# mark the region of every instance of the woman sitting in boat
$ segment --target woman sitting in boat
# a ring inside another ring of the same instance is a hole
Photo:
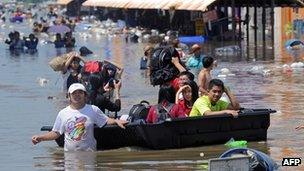
[[[237,118],[238,114],[238,110],[240,109],[240,106],[237,100],[234,95],[230,92],[230,90],[225,87],[223,82],[221,80],[217,79],[212,79],[209,83],[208,90],[207,88],[208,94],[203,96],[202,96],[196,100],[194,104],[190,113],[190,116],[196,116],[211,115],[230,114]],[[226,102],[219,99],[221,98],[223,93],[226,93],[231,103]]]
[[[169,84],[165,84],[160,87],[160,88],[158,96],[158,104],[151,107],[149,110],[146,120],[147,123],[155,123],[163,121],[169,117],[169,114],[171,110],[174,105],[175,97],[175,92],[174,88],[170,85]]]
[[[196,84],[194,81],[184,83],[184,86],[181,87],[176,94],[176,97],[175,104],[169,114],[171,118],[181,118],[188,117],[194,103],[198,97],[198,89]],[[182,98],[181,99],[178,97],[182,96]]]

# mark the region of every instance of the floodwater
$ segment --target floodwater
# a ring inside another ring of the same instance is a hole
[[[8,48],[3,41],[9,31],[16,30],[23,32],[27,35],[30,31],[26,23],[2,26],[1,30],[0,45],[0,95],[1,122],[0,133],[0,164],[1,170],[119,170],[123,169],[130,170],[206,170],[206,159],[217,157],[228,149],[223,145],[216,145],[200,147],[157,151],[132,147],[102,151],[92,153],[64,154],[63,149],[58,147],[54,141],[41,143],[35,146],[31,145],[31,135],[41,133],[40,128],[44,125],[52,125],[58,112],[67,103],[61,90],[62,85],[60,74],[53,71],[48,65],[49,60],[58,54],[52,44],[38,43],[39,54],[31,55],[27,54],[15,55],[9,53]],[[236,95],[243,107],[252,108],[269,108],[277,110],[277,113],[271,115],[271,124],[268,130],[268,138],[266,142],[249,142],[247,147],[256,149],[268,154],[280,165],[283,157],[303,157],[304,151],[303,145],[304,131],[296,131],[295,127],[300,124],[304,124],[303,98],[304,90],[304,68],[292,69],[283,69],[283,65],[304,60],[299,56],[294,57],[286,52],[277,54],[274,58],[270,52],[277,49],[266,48],[266,54],[262,54],[261,44],[255,54],[252,50],[243,52],[249,57],[218,57],[218,67],[214,69],[213,75],[222,79]],[[150,86],[144,72],[139,71],[139,58],[142,54],[143,44],[126,43],[121,37],[91,37],[85,38],[76,34],[77,42],[77,50],[82,46],[86,46],[96,54],[89,58],[100,59],[107,59],[120,64],[124,67],[122,98],[123,109],[119,114],[126,114],[132,105],[137,103],[141,100],[145,99],[153,103],[157,101],[157,88]],[[215,45],[206,46],[204,51],[210,51]],[[303,166],[290,168],[293,170],[303,170],[304,166]],[[229,69],[230,74],[220,72],[224,68]],[[282,170],[291,169],[286,167],[281,167]],[[41,35],[40,40],[45,39]],[[203,158],[200,154],[204,154]]]

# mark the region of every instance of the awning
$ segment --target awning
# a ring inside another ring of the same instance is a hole
[[[114,0],[116,1],[110,0],[88,0],[81,5],[86,6],[96,6],[103,7],[120,8],[124,8],[124,6],[130,1],[128,0]]]
[[[246,7],[247,5],[251,7],[255,6],[259,7],[263,7],[263,6],[267,7],[271,7],[273,2],[275,7],[303,7],[304,5],[304,0],[256,0],[252,1],[246,0],[248,1],[241,0],[216,0],[216,4],[220,5],[228,4],[230,7],[232,3],[232,1],[234,1],[236,7]]]
[[[180,4],[177,8],[177,10],[191,10],[195,11],[196,10],[201,11],[205,11],[207,7],[211,4],[217,0],[184,0],[181,5]]]
[[[218,4],[216,5],[222,6],[226,4],[227,6],[231,6],[233,0],[88,0],[82,4],[85,6],[95,6],[115,8],[119,8],[142,9],[162,9],[169,10],[167,9],[186,10],[192,10],[205,11],[207,7],[213,3]],[[258,0],[254,1],[234,0],[236,7],[244,7],[248,5],[251,6],[257,5],[258,7],[264,6],[268,7],[271,6],[271,0]],[[274,6],[290,6],[292,7],[297,6],[304,7],[304,0],[274,0]],[[57,0],[58,3],[67,4],[72,0]]]
[[[62,5],[66,5],[72,1],[74,0],[57,0],[57,3],[56,4]]]
[[[167,9],[186,10],[205,10],[207,6],[214,2],[216,0],[153,0],[149,1],[145,0],[115,0],[117,1],[109,0],[88,0],[82,4],[85,6],[96,6],[105,7],[118,8],[139,9],[162,9],[169,10]]]
[[[129,0],[129,2],[125,7],[125,8],[138,9],[164,9],[175,8],[179,3],[180,5],[181,0],[155,0],[151,1],[137,0]]]

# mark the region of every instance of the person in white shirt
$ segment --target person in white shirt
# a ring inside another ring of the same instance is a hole
[[[123,129],[127,121],[112,119],[103,114],[99,108],[93,105],[86,104],[87,93],[85,88],[82,84],[78,83],[74,83],[69,87],[68,92],[68,97],[70,101],[70,105],[60,111],[58,114],[52,130],[47,133],[39,135],[34,135],[32,138],[32,143],[35,145],[43,141],[56,140],[61,134],[65,134],[64,145],[64,151],[96,151],[96,141],[94,137],[94,125],[95,123],[98,127],[102,127],[107,124],[116,124]]]

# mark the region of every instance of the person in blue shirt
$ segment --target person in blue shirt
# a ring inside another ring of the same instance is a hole
[[[203,54],[202,56],[201,46],[197,44],[194,44],[191,48],[189,52],[190,56],[186,63],[186,66],[190,68],[198,69],[202,68],[203,64],[202,65]]]

